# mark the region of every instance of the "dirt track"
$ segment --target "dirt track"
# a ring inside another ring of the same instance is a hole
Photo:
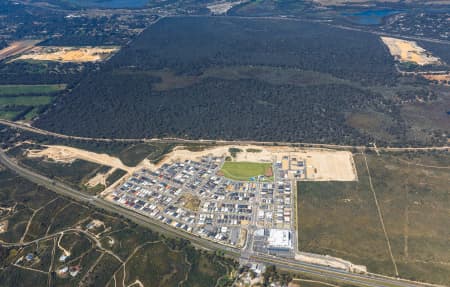
[[[26,40],[22,41],[12,42],[9,46],[1,50],[0,51],[0,60],[2,60],[15,55],[22,53],[31,49],[38,43],[41,41],[39,40]]]

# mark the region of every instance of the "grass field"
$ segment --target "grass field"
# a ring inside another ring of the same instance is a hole
[[[0,118],[2,119],[11,120],[15,118],[20,112],[21,111],[13,111],[1,110],[0,108]]]
[[[358,154],[354,157],[358,173],[359,182],[300,182],[298,186],[299,230],[299,248],[304,251],[326,254],[346,259],[358,264],[366,265],[369,271],[394,276],[396,267],[400,277],[416,280],[446,285],[450,284],[450,251],[449,247],[450,229],[450,195],[448,187],[450,175],[450,155],[446,153],[426,154],[395,154],[367,155],[367,160],[373,185],[378,201],[392,251],[393,261],[390,255],[373,194],[369,184],[369,177],[363,156]]]
[[[45,84],[41,85],[0,85],[0,95],[12,95],[33,94],[46,94],[56,92],[62,90],[66,88],[65,84]]]
[[[66,88],[66,84],[44,84],[42,85],[0,85],[0,118],[10,120],[23,120],[30,121],[36,116],[37,116],[41,109],[52,102],[53,98],[51,94],[62,90]]]
[[[10,120],[19,120],[21,119],[30,120],[39,113],[39,110],[52,102],[53,97],[49,96],[0,96],[0,118]]]
[[[0,97],[0,106],[3,105],[15,105],[28,106],[45,105],[50,103],[52,99],[52,97],[48,96],[18,96],[16,97]]]
[[[256,177],[260,175],[265,175],[270,171],[271,167],[271,163],[266,163],[244,162],[225,162],[221,170],[221,171],[225,177],[235,180],[247,181],[252,177]],[[270,176],[269,179],[273,179]]]

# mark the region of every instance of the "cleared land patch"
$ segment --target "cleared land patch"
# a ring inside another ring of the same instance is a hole
[[[248,180],[251,178],[255,178],[259,176],[264,176],[271,179],[272,177],[271,163],[266,163],[244,162],[225,162],[220,172],[222,172],[225,177],[235,180]]]
[[[241,163],[243,162],[248,163],[272,164],[274,160],[281,162],[284,157],[296,158],[299,161],[304,161],[307,169],[306,179],[313,181],[327,181],[331,180],[338,181],[353,181],[357,179],[357,175],[355,165],[352,154],[347,151],[340,151],[324,149],[302,148],[296,148],[285,146],[279,146],[275,147],[252,145],[225,145],[205,149],[198,151],[192,151],[183,147],[178,147],[164,157],[155,167],[157,167],[165,163],[189,160],[198,160],[205,156],[231,157],[231,151],[236,150],[241,150],[235,154],[234,162],[228,162],[225,164]],[[265,171],[259,170],[259,175],[264,175]],[[249,177],[255,176],[255,174],[251,174]],[[244,179],[248,181],[248,177]]]
[[[381,37],[382,41],[386,44],[392,56],[393,56],[399,61],[404,63],[411,62],[420,65],[438,65],[442,63],[441,59],[432,55],[432,54],[423,48],[419,46],[416,42],[400,39],[388,37]]]
[[[80,159],[100,164],[117,168],[128,171],[131,169],[126,166],[117,158],[110,156],[106,154],[100,154],[79,149],[65,146],[52,145],[50,146],[45,146],[45,149],[40,150],[28,150],[27,156],[31,158],[42,157],[46,157],[58,162],[70,163],[77,159]]]
[[[21,41],[17,41],[12,43],[7,47],[1,50],[0,51],[0,60],[22,53],[30,49],[35,45],[41,41],[39,40],[25,40]]]
[[[376,193],[386,230],[400,277],[446,285],[450,284],[450,253],[448,245],[450,218],[448,218],[450,202],[448,190],[450,171],[448,163],[450,159],[448,153],[424,154],[382,154],[378,156],[374,154],[366,155],[374,189]],[[299,250],[336,256],[368,267],[368,271],[391,275],[395,275],[395,269],[391,259],[373,195],[369,183],[369,179],[363,156],[356,154],[355,159],[358,175],[358,182],[298,182]]]
[[[450,73],[446,73],[448,74],[427,74],[421,75],[425,78],[432,81],[436,81],[442,84],[450,85]]]
[[[42,46],[40,47],[36,47],[14,59],[15,60],[26,60],[45,61],[68,62],[95,62],[104,60],[112,54],[120,49],[117,47],[70,47]]]
[[[248,1],[237,1],[233,2],[229,2],[215,3],[207,6],[207,7],[211,12],[212,13],[218,15],[225,14],[234,6],[235,6]]]

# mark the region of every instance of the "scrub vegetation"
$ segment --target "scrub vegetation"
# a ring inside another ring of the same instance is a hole
[[[330,255],[346,259],[358,264],[366,265],[369,271],[394,276],[396,264],[399,275],[403,278],[445,285],[450,283],[449,269],[450,255],[448,244],[450,219],[448,215],[450,203],[448,188],[448,179],[450,175],[449,156],[445,151],[441,153],[416,153],[367,155],[367,160],[373,185],[378,201],[389,241],[392,248],[392,259],[386,243],[386,237],[383,231],[372,191],[369,184],[369,177],[363,155],[359,154],[354,157],[358,174],[358,182],[302,182],[298,183],[299,240],[299,250]]]

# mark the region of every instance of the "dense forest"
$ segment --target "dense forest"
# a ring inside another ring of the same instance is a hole
[[[69,95],[62,97],[34,123],[39,127],[68,134],[98,137],[133,138],[149,137],[182,137],[191,138],[321,142],[366,144],[375,140],[380,144],[403,144],[410,138],[420,138],[406,133],[407,126],[402,118],[398,104],[413,101],[417,98],[428,99],[430,93],[424,81],[412,81],[397,74],[393,60],[376,35],[297,21],[256,20],[216,17],[163,18],[97,70],[84,77]],[[377,122],[368,120],[371,114],[377,114]],[[362,117],[366,122],[361,125]]]
[[[380,99],[375,95],[343,85],[314,86],[301,88],[287,85],[276,86],[253,80],[244,80],[228,81],[216,79],[207,80],[188,88],[158,92],[152,91],[150,83],[141,77],[124,77],[119,78],[107,73],[99,73],[83,83],[73,94],[65,99],[64,104],[52,110],[51,115],[41,120],[40,124],[48,128],[70,134],[81,134],[94,137],[109,136],[113,135],[117,137],[155,136],[166,137],[181,136],[191,138],[281,140],[293,141],[308,140],[329,141],[348,140],[359,136],[353,130],[342,124],[347,111],[359,108]],[[336,91],[340,93],[340,97],[335,97]],[[56,121],[53,117],[66,120]],[[86,107],[86,102],[90,102],[90,107]],[[132,85],[123,85],[124,81]],[[95,101],[91,100],[95,93]]]
[[[396,77],[393,59],[385,49],[377,36],[367,33],[339,29],[320,24],[291,20],[282,21],[272,20],[259,20],[194,17],[164,19],[144,32],[133,44],[125,48],[111,60],[107,67],[114,68],[133,66],[143,70],[168,68],[179,73],[198,74],[204,69],[213,66],[242,65],[264,65],[280,67],[290,67],[327,73],[340,77],[361,82],[391,84],[395,83]]]

